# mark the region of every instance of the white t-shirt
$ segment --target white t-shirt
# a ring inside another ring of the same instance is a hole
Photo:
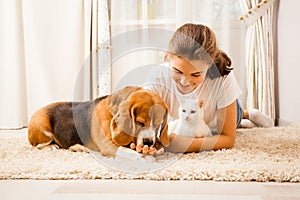
[[[171,118],[178,118],[178,110],[180,103],[184,103],[188,99],[202,99],[204,102],[204,121],[208,124],[212,131],[216,131],[217,123],[217,109],[224,108],[232,103],[241,95],[241,91],[234,75],[232,72],[225,76],[218,77],[213,79],[206,77],[202,84],[201,84],[192,92],[187,94],[183,94],[178,91],[176,84],[171,75],[171,71],[167,64],[161,64],[151,70],[147,77],[147,80],[145,84],[143,84],[143,88],[148,89],[156,93],[163,98],[169,109],[169,114]]]

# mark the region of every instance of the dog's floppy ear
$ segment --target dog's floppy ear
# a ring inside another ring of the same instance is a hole
[[[150,110],[150,115],[155,124],[161,124],[159,127],[159,134],[158,132],[159,138],[159,142],[160,142],[162,146],[166,147],[169,145],[170,141],[170,139],[168,135],[168,122],[167,124],[168,118],[168,110],[166,106],[162,106],[161,104],[156,104],[152,106]],[[161,145],[157,144],[158,146],[156,147],[160,148],[159,146]]]
[[[112,135],[112,139],[114,143],[120,146],[125,146],[131,143],[132,142],[134,142],[135,126],[130,115],[130,109],[128,103],[128,99],[129,97],[133,92],[142,89],[139,87],[128,86],[112,94],[110,100],[109,104],[111,108],[112,119],[111,120],[110,127]]]
[[[132,142],[134,142],[135,126],[129,112],[128,102],[127,101],[123,101],[123,102],[119,104],[119,109],[116,113],[111,120],[111,127],[110,125],[112,135],[112,139],[114,143],[120,146],[125,146],[131,143]]]
[[[160,134],[160,141],[164,147],[167,147],[169,145],[170,141],[170,139],[168,133],[168,114],[166,113],[164,117],[164,122],[163,122]]]

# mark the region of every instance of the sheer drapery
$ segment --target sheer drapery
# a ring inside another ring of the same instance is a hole
[[[119,48],[120,43],[116,44],[113,41],[112,48],[113,59],[112,68],[112,88],[114,88],[118,83],[129,71],[133,70],[137,67],[143,65],[159,63],[163,62],[163,57],[169,41],[170,37],[163,37],[166,35],[170,36],[176,28],[188,22],[205,24],[212,28],[216,33],[220,48],[226,52],[232,58],[234,71],[242,89],[245,90],[246,86],[245,82],[244,51],[244,42],[245,26],[239,23],[239,17],[241,13],[238,0],[167,0],[169,1],[161,0],[129,0],[125,1],[111,0],[111,20],[112,38],[119,37],[127,34],[131,31],[142,29],[160,29],[162,33],[158,37],[164,45],[164,49],[147,48],[146,45],[141,48],[126,52],[121,55],[114,55],[114,49]],[[136,41],[146,44],[148,41],[158,40],[153,37],[150,32],[136,37]],[[124,40],[122,46],[131,45],[132,41]],[[245,103],[245,97],[241,96],[241,101],[244,106]],[[169,30],[170,34],[164,34],[165,30]]]
[[[99,71],[98,75],[96,72],[97,79],[99,84],[97,88],[96,89],[97,93],[95,97],[106,95],[110,94],[111,90],[111,39],[110,18],[109,20],[110,12],[110,5],[108,1],[106,0],[100,0],[100,2],[98,8],[98,18],[99,16],[98,22],[98,26],[97,28],[98,32],[97,51],[99,55],[99,63],[97,67]],[[97,89],[98,87],[99,89],[98,91]]]
[[[87,74],[89,82],[85,82],[87,91],[89,99],[94,99],[97,97],[109,94],[111,90],[111,47],[110,36],[109,13],[109,5],[107,0],[86,0],[84,8],[86,9],[85,14],[87,26],[86,27],[86,31],[89,36],[85,38],[85,48],[87,48],[86,52],[90,52],[88,56],[87,54],[83,69],[84,74]]]
[[[175,23],[175,8],[174,6],[175,0],[164,1],[142,0],[129,0],[125,1],[111,0],[111,24],[112,46],[112,90],[114,90],[122,79],[126,79],[126,75],[138,67],[146,65],[161,63],[163,59],[163,56],[167,46],[167,39],[164,39],[165,35],[168,35],[168,39],[171,34],[170,30],[174,29]],[[137,74],[136,77],[141,77],[146,76],[143,74]]]
[[[24,1],[14,0],[8,1],[0,1],[0,40],[1,44],[0,53],[1,58],[0,79],[0,91],[1,95],[0,104],[0,129],[20,128],[26,126],[31,116],[38,108],[55,101],[88,100],[95,95],[95,83],[90,80],[96,81],[92,77],[97,66],[86,64],[90,62],[90,52],[98,46],[91,37],[95,37],[94,31],[91,27],[93,15],[98,16],[95,11],[95,1],[91,0],[48,0],[44,1],[36,0],[28,0]],[[103,5],[104,0],[97,5]]]
[[[1,59],[0,70],[0,92],[1,96],[0,101],[0,128],[19,128],[25,126],[27,123],[27,113],[30,105],[28,105],[27,86],[27,78],[23,75],[27,73],[25,66],[25,57],[24,48],[25,50],[22,11],[22,4],[16,0],[10,1],[0,1],[0,11],[1,15],[0,20],[0,41],[1,45],[0,52]]]
[[[240,0],[240,6],[245,14],[240,19],[246,23],[247,27],[247,31],[245,43],[246,47],[245,49],[246,55],[247,77],[247,89],[248,93],[247,98],[247,107],[252,108],[257,108],[268,115],[274,120],[275,118],[275,105],[274,82],[274,55],[273,42],[274,44],[273,35],[273,6],[274,0]]]

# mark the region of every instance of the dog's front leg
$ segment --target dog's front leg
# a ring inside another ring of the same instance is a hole
[[[91,146],[95,147],[93,149],[89,148],[92,150],[97,152],[101,152],[101,155],[108,157],[115,157],[116,154],[118,149],[118,146],[117,146],[113,143],[109,137],[110,133],[110,131],[109,129],[105,129],[105,127],[109,127],[110,121],[111,120],[102,120],[100,124],[100,121],[98,124],[97,117],[94,115],[93,115],[91,127],[91,135],[92,141],[90,146]],[[101,125],[102,122],[102,127]]]

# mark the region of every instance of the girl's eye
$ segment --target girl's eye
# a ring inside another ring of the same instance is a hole
[[[191,113],[195,113],[197,111],[192,110]]]
[[[200,77],[202,75],[198,74],[194,74],[191,76],[196,77]]]
[[[193,77],[199,77],[203,74],[200,72],[198,73],[192,74]]]
[[[179,70],[173,67],[174,68],[172,68],[174,73],[178,74],[182,74],[183,73]]]

